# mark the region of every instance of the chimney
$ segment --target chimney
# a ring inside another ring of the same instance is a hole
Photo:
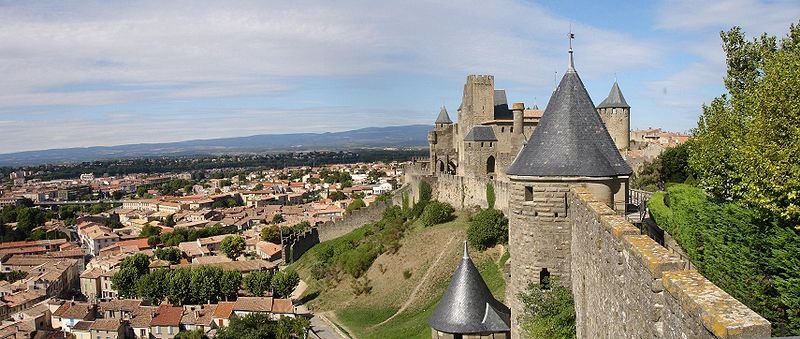
[[[523,128],[524,110],[524,103],[517,102],[512,104],[513,118],[513,126],[514,134],[522,135],[524,127]]]

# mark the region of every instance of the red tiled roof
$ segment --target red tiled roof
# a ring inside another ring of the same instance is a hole
[[[178,307],[169,305],[161,305],[156,309],[156,314],[153,318],[150,323],[151,326],[179,326],[182,317],[183,311],[182,307]]]
[[[288,298],[284,299],[273,299],[272,312],[273,313],[291,314],[295,312],[294,311],[292,300]]]
[[[214,312],[214,318],[221,318],[228,319],[231,314],[233,309],[234,303],[235,302],[219,302]]]

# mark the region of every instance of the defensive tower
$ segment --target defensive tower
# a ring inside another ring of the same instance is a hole
[[[628,179],[632,171],[621,156],[604,125],[574,66],[573,53],[570,45],[568,69],[551,97],[538,126],[507,172],[511,184],[510,201],[509,248],[512,260],[510,281],[507,297],[512,310],[515,335],[518,328],[518,317],[522,309],[516,295],[530,283],[549,279],[550,275],[558,276],[561,284],[570,287],[571,231],[567,216],[567,194],[572,186],[582,186],[587,188],[606,205],[621,211],[625,208]]]

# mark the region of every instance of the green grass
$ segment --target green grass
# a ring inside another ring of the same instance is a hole
[[[401,262],[390,255],[383,258],[383,263],[389,271],[398,270],[394,273],[405,283],[402,291],[395,288],[377,288],[368,296],[355,297],[349,287],[351,279],[347,275],[338,284],[316,281],[310,276],[310,269],[316,260],[322,246],[318,245],[309,250],[290,267],[295,268],[309,287],[304,294],[305,302],[312,301],[307,305],[315,307],[311,311],[334,311],[336,321],[355,338],[430,338],[431,330],[427,323],[448,285],[454,266],[460,259],[459,241],[453,241],[449,262],[431,276],[413,304],[386,324],[375,326],[393,315],[406,300],[403,296],[409,292],[409,284],[415,285],[424,276],[426,268],[425,263],[432,263],[434,253],[438,254],[439,250],[430,250],[431,243],[443,244],[454,235],[466,237],[466,229],[468,225],[468,213],[457,211],[457,219],[446,223],[425,228],[418,221],[409,228],[405,237],[411,239],[402,246],[411,246],[411,251],[424,248],[426,255],[417,259],[423,266],[408,279],[403,279]],[[504,301],[505,285],[502,268],[508,257],[507,251],[503,253],[498,263],[499,250],[494,249],[487,252],[471,252],[474,261],[491,292],[499,300]],[[334,246],[351,241],[358,241],[364,237],[368,228],[362,227],[342,237],[326,242],[323,246]],[[376,264],[371,269],[374,275],[378,268]],[[382,284],[375,280],[372,284]]]
[[[430,300],[422,307],[408,309],[390,321],[378,327],[374,327],[395,313],[396,308],[367,308],[353,307],[336,311],[337,318],[349,329],[356,333],[350,333],[356,338],[430,338],[431,330],[427,323],[427,319],[431,316],[449,283],[448,279],[435,282],[436,297]],[[505,282],[503,278],[502,270],[490,257],[486,260],[477,263],[477,267],[490,290],[497,300],[503,301],[505,296]]]

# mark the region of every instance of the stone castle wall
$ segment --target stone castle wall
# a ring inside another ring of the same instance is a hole
[[[575,300],[577,337],[624,338],[661,337],[666,338],[738,338],[769,337],[771,332],[770,323],[706,279],[698,272],[690,269],[687,262],[658,244],[594,197],[586,188],[573,188],[568,197],[568,214],[572,225],[571,253],[572,289]]]
[[[455,209],[470,209],[475,207],[488,208],[488,203],[486,193],[487,183],[492,183],[495,193],[495,208],[502,210],[508,216],[509,196],[509,182],[503,181],[493,180],[486,178],[465,177],[445,174],[436,176],[432,186],[435,199],[451,204]],[[418,184],[408,184],[412,187],[418,186]],[[417,182],[421,179],[417,178],[412,180]]]
[[[338,220],[329,221],[317,226],[319,233],[319,241],[321,242],[334,239],[349,233],[365,224],[374,222],[382,217],[382,214],[389,205],[388,203],[380,202],[376,202],[370,205],[354,211]]]
[[[515,225],[528,225],[510,229],[510,248],[518,249],[511,253],[511,277],[506,299],[513,312],[522,309],[515,296],[530,282],[538,282],[543,267],[553,276],[560,276],[561,283],[570,287],[575,298],[577,338],[735,338],[770,337],[770,323],[706,279],[675,253],[659,245],[594,196],[589,189],[555,182],[513,183],[492,180],[496,194],[496,208],[503,210]],[[431,182],[435,198],[461,209],[486,205],[485,189],[488,179],[443,175],[437,177],[409,175],[406,182],[409,188],[417,187],[420,180]],[[532,186],[532,197],[525,197],[526,186]],[[512,320],[516,326],[518,314],[512,314]]]
[[[296,260],[312,247],[321,242],[337,238],[351,232],[365,224],[374,222],[380,219],[386,208],[392,205],[401,205],[402,201],[402,195],[412,193],[409,185],[406,185],[395,191],[391,202],[376,202],[370,205],[357,210],[339,220],[331,221],[309,228],[304,232],[295,236],[285,238],[284,243],[285,249],[283,253],[284,262],[290,263]],[[418,196],[418,192],[414,193]]]

